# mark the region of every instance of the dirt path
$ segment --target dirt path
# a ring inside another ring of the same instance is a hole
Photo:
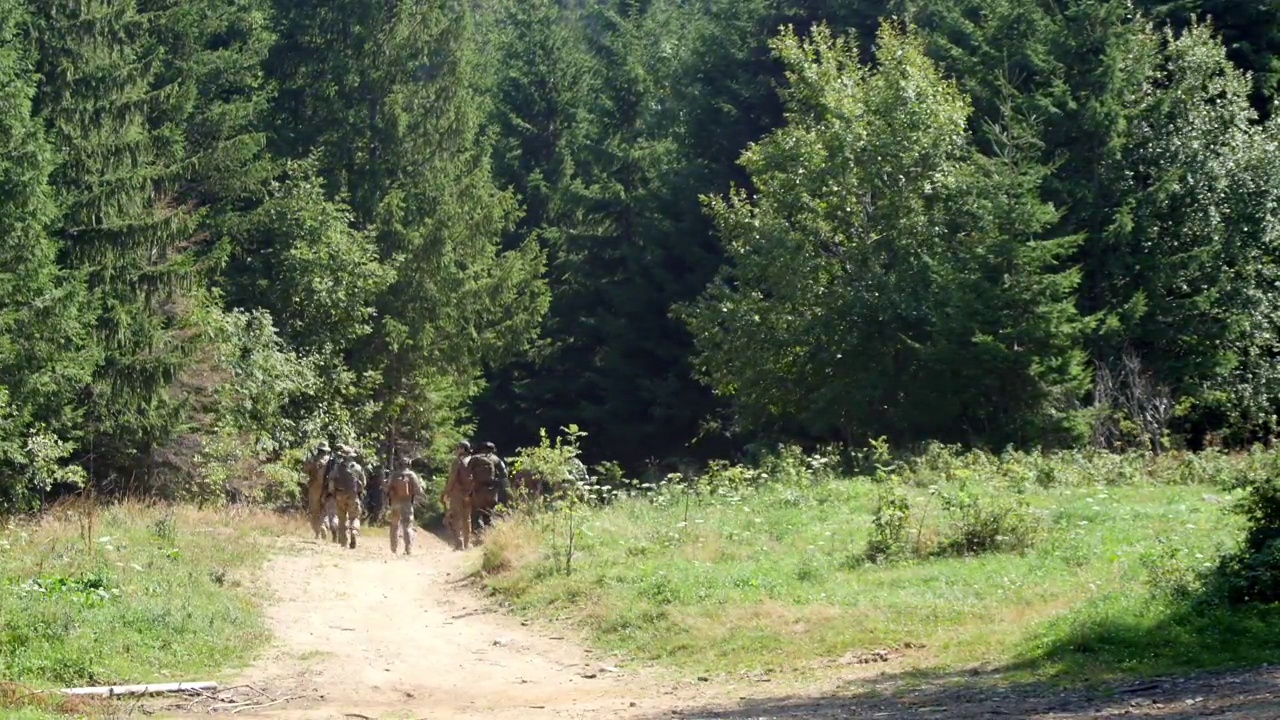
[[[419,531],[413,557],[390,556],[385,529],[372,529],[354,551],[300,537],[286,539],[287,549],[268,563],[263,578],[272,597],[266,614],[275,644],[257,663],[223,686],[250,686],[266,693],[265,699],[244,687],[238,691],[248,706],[213,708],[248,718],[393,720],[480,718],[487,720],[574,718],[753,720],[864,718],[915,720],[1022,717],[1043,720],[1076,720],[1138,716],[1175,720],[1212,716],[1242,719],[1280,718],[1280,671],[1270,668],[1143,684],[1114,694],[1054,691],[1041,687],[1004,685],[995,677],[933,682],[904,687],[889,667],[883,675],[864,669],[841,682],[799,687],[775,683],[675,682],[635,668],[619,668],[608,658],[590,653],[565,636],[537,630],[500,611],[463,581],[468,554],[454,552],[436,535]],[[169,717],[209,717],[209,702]],[[282,699],[270,707],[254,709],[270,698]]]
[[[289,539],[287,551],[268,562],[263,576],[273,597],[266,614],[276,645],[231,685],[249,684],[277,698],[296,697],[271,708],[241,712],[236,716],[296,720],[345,717],[392,718],[582,718],[651,716],[660,710],[668,714],[681,705],[680,690],[653,677],[616,667],[608,658],[594,655],[562,636],[541,633],[498,610],[463,582],[466,554],[453,551],[438,536],[418,530],[413,556],[390,555],[385,528],[366,529],[357,550],[349,550],[307,538]]]

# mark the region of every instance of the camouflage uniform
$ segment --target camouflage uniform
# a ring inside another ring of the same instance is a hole
[[[314,454],[308,458],[304,465],[304,470],[308,476],[307,489],[308,511],[311,526],[316,538],[323,539],[325,526],[323,515],[325,502],[324,481],[323,471],[330,465],[332,457],[328,443],[323,441],[317,448]]]
[[[396,553],[399,536],[403,536],[405,555],[411,554],[413,535],[413,505],[423,494],[420,478],[416,473],[407,468],[403,468],[393,475],[387,484],[386,489],[390,522],[389,533],[390,548],[392,553]]]
[[[511,488],[509,478],[509,470],[503,459],[496,454],[496,449],[492,443],[487,443],[496,465],[497,477],[497,481],[499,485],[499,496],[498,500],[501,505],[508,506],[511,504]]]
[[[342,460],[334,466],[334,472],[327,478],[333,491],[337,517],[337,543],[355,549],[360,525],[361,502],[360,498],[365,488],[365,473],[362,467],[355,461],[353,449],[345,445],[341,450]]]
[[[487,442],[482,447],[482,452],[472,456],[467,462],[468,468],[472,477],[472,522],[477,525],[491,525],[494,512],[499,504],[504,505],[510,502],[510,489],[506,464],[497,456],[495,445]]]
[[[470,448],[468,443],[462,442],[456,449],[442,497],[442,502],[445,506],[445,524],[455,538],[455,549],[466,550],[470,544],[472,524],[471,519],[471,480],[467,465]]]

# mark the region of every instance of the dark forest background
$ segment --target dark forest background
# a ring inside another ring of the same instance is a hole
[[[321,439],[437,459],[461,436],[495,440],[504,454],[576,422],[588,462],[617,461],[627,470],[732,456],[775,442],[862,444],[880,437],[901,448],[931,439],[988,448],[1240,446],[1272,437],[1280,402],[1280,122],[1271,118],[1280,84],[1280,0],[508,0],[0,0],[0,508],[25,511],[65,486],[188,497],[216,492],[223,476],[256,472]]]

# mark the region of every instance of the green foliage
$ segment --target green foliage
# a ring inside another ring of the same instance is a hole
[[[1254,163],[1255,153],[1269,153],[1270,133],[1249,105],[1249,79],[1229,61],[1222,40],[1206,25],[1180,23],[1184,31],[1161,33],[1126,0],[1070,4],[1000,0],[925,0],[907,7],[909,17],[924,29],[931,55],[956,78],[975,103],[974,129],[987,155],[999,147],[998,136],[986,129],[1012,106],[1016,115],[1041,118],[1039,163],[1050,169],[1040,194],[1062,211],[1055,230],[1080,239],[1067,258],[1080,269],[1075,305],[1100,321],[1087,344],[1101,374],[1119,375],[1134,357],[1148,378],[1140,402],[1130,402],[1110,434],[1136,436],[1160,448],[1166,430],[1182,431],[1198,442],[1207,430],[1232,428],[1231,442],[1238,445],[1271,432],[1274,401],[1268,358],[1273,354],[1268,290],[1272,238],[1271,164]],[[1113,403],[1109,379],[1097,379],[1100,412]],[[1181,3],[1193,16],[1213,3]]]
[[[75,398],[88,379],[95,358],[80,313],[85,312],[82,278],[67,272],[57,263],[58,244],[48,231],[56,219],[56,197],[48,182],[56,157],[37,120],[32,117],[32,101],[36,88],[32,75],[33,59],[21,34],[28,17],[18,2],[0,2],[0,123],[0,189],[0,327],[0,509],[30,510],[55,483],[79,484],[82,475],[61,465],[72,453],[83,413]]]
[[[624,477],[680,474],[679,497],[697,499],[785,476],[796,490],[829,474],[778,451],[750,472],[726,461],[738,451],[879,437],[896,449],[934,440],[973,447],[1149,449],[1162,454],[1219,443],[1240,448],[1280,430],[1276,291],[1280,121],[1267,120],[1278,74],[1274,1],[1232,4],[1223,0],[872,0],[854,4],[813,0],[529,2],[223,0],[0,0],[0,462],[0,512],[26,511],[79,486],[219,501],[229,485],[282,506],[292,503],[298,451],[321,439],[359,444],[374,463],[414,455],[437,477],[455,440],[476,434],[510,447],[541,444],[539,428],[582,425],[581,457],[601,469],[605,487],[634,490]],[[1027,454],[1000,467],[1042,488],[1077,470]],[[1081,472],[1145,473],[1129,455],[1079,457]],[[1203,478],[1219,461],[1180,458],[1167,472]],[[1015,511],[975,499],[974,529]],[[691,466],[723,459],[696,483]]]
[[[24,427],[15,409],[10,403],[7,390],[0,385],[0,461],[7,470],[0,478],[0,509],[29,510],[37,506],[44,495],[56,485],[80,487],[84,485],[85,475],[80,467],[64,464],[74,448],[70,443],[62,440],[41,426]]]
[[[379,437],[390,432],[417,448],[442,456],[462,428],[466,404],[480,388],[481,373],[520,354],[532,340],[548,299],[540,278],[545,258],[535,242],[503,252],[499,240],[513,219],[513,198],[493,185],[489,164],[489,136],[482,127],[485,112],[472,11],[447,2],[395,3],[393,13],[368,0],[349,0],[321,7],[281,0],[275,4],[281,41],[273,50],[270,67],[280,90],[274,106],[276,150],[290,159],[317,155],[328,197],[349,203],[354,227],[369,233],[396,274],[375,296],[372,335],[350,353],[352,367],[377,379],[371,391],[375,411],[361,434]]]
[[[1266,208],[1276,208],[1274,164],[1262,157],[1274,157],[1276,135],[1258,124],[1248,101],[1248,79],[1231,65],[1222,46],[1206,26],[1193,26],[1178,37],[1166,36],[1161,68],[1150,80],[1161,91],[1151,93],[1139,107],[1126,164],[1133,178],[1123,210],[1133,240],[1128,284],[1142,298],[1143,312],[1128,332],[1131,344],[1150,349],[1143,358],[1174,393],[1233,416],[1232,427],[1272,432],[1271,414],[1280,390],[1271,361],[1279,342],[1273,330],[1277,313],[1265,289],[1278,274],[1273,260],[1278,239]]]
[[[787,67],[787,124],[751,148],[742,159],[759,193],[750,198],[742,191],[708,201],[733,263],[686,316],[699,344],[701,371],[718,392],[731,398],[745,422],[843,440],[865,433],[887,431],[897,441],[947,437],[986,442],[1071,440],[1070,414],[1087,388],[1080,338],[1084,326],[1072,306],[1073,273],[1057,274],[1053,265],[1076,241],[1040,238],[1057,216],[1035,197],[1041,175],[1021,146],[1035,139],[1010,130],[996,160],[976,154],[965,131],[968,103],[925,56],[919,35],[883,27],[874,71],[860,66],[851,39],[835,39],[820,25],[804,41],[785,31],[774,46]]]
[[[344,204],[326,199],[314,162],[300,161],[286,164],[286,176],[271,186],[269,199],[252,212],[236,219],[229,229],[236,241],[237,250],[227,280],[230,302],[242,307],[260,307],[269,311],[291,346],[321,356],[349,350],[372,332],[373,300],[390,282],[394,273],[381,260],[371,234],[353,229],[354,215]]]
[[[940,493],[942,507],[947,518],[945,529],[935,552],[939,554],[967,556],[991,552],[1025,551],[1036,542],[1041,534],[1041,518],[1030,508],[1027,498],[1012,488],[962,486],[953,491]]]
[[[253,566],[262,556],[254,546],[254,534],[276,527],[247,520],[220,533],[208,533],[213,517],[187,511],[128,505],[99,510],[79,504],[65,516],[38,525],[22,523],[0,530],[0,648],[0,673],[8,680],[37,688],[176,681],[219,669],[244,657],[268,638],[257,611],[237,579],[240,571]]]
[[[564,573],[571,574],[575,547],[580,535],[578,520],[583,505],[599,499],[595,491],[599,489],[585,473],[585,468],[579,459],[579,441],[587,435],[573,423],[561,429],[564,434],[556,438],[554,444],[548,441],[545,429],[539,429],[540,441],[537,447],[523,448],[516,456],[510,469],[514,472],[529,471],[546,483],[556,502],[547,515],[552,529],[551,553],[557,558],[557,564],[562,560]],[[492,572],[496,567],[492,555],[486,551],[486,572]],[[525,501],[523,489],[513,488],[517,504]],[[554,528],[563,527],[563,540]]]
[[[976,483],[963,479],[942,486],[930,485],[924,498],[915,498],[895,479],[879,484],[877,504],[871,520],[871,533],[862,557],[874,563],[947,556],[967,556],[1004,552],[1025,552],[1043,536],[1043,519],[1030,505],[1023,490],[998,481]],[[857,566],[857,557],[850,557],[851,565]]]
[[[1169,21],[1176,27],[1184,27],[1193,21],[1210,22],[1221,33],[1223,45],[1228,49],[1229,56],[1238,67],[1250,73],[1252,81],[1252,99],[1254,107],[1263,117],[1268,117],[1273,113],[1280,87],[1280,4],[1273,0],[1260,0],[1248,3],[1238,3],[1231,0],[1141,0],[1137,3],[1158,18]]]
[[[821,456],[791,454],[789,476],[780,480],[778,459],[766,479],[760,467],[721,467],[693,484],[678,476],[643,493],[580,508],[572,574],[561,573],[564,528],[545,516],[517,517],[500,523],[485,544],[486,583],[521,612],[572,619],[606,649],[696,672],[802,673],[816,663],[877,647],[902,652],[912,667],[945,671],[979,662],[1019,673],[1081,679],[1219,666],[1237,656],[1215,632],[1261,626],[1254,610],[1193,612],[1181,599],[1196,591],[1195,576],[1231,543],[1242,524],[1221,500],[1274,461],[1271,452],[1208,456],[1212,468],[1189,485],[1179,467],[1193,456],[1012,452],[1000,455],[936,446],[916,460],[880,461],[889,470],[850,478],[823,474]],[[863,553],[874,544],[898,549],[900,562],[866,563]],[[1249,657],[1275,657],[1274,647]],[[1113,472],[1119,466],[1134,468],[1128,475]],[[1195,653],[1197,641],[1211,651]]]
[[[1273,461],[1260,468],[1257,472],[1241,478],[1239,484],[1245,492],[1231,508],[1246,522],[1245,534],[1238,547],[1221,558],[1212,577],[1212,589],[1221,593],[1223,599],[1236,604],[1256,603],[1271,604],[1280,599],[1280,467]]]
[[[511,472],[529,471],[557,485],[564,481],[578,478],[581,465],[579,458],[581,439],[588,434],[571,424],[561,429],[563,434],[557,436],[553,442],[549,441],[545,429],[539,429],[539,445],[521,448],[512,459],[510,468]]]
[[[872,562],[880,562],[899,559],[908,555],[911,547],[909,543],[910,535],[911,505],[909,497],[895,485],[891,484],[881,488],[871,523],[871,530],[864,556]]]

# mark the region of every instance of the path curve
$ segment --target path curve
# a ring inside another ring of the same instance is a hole
[[[514,718],[625,718],[668,714],[680,707],[680,689],[631,669],[622,669],[561,636],[541,633],[502,612],[465,582],[467,553],[455,552],[437,535],[417,529],[413,556],[390,555],[385,528],[366,528],[355,551],[307,538],[287,538],[285,551],[267,562],[262,575],[271,596],[265,615],[274,638],[273,647],[233,683],[253,685],[275,697],[298,696],[286,704],[237,716],[302,720],[349,717]]]

